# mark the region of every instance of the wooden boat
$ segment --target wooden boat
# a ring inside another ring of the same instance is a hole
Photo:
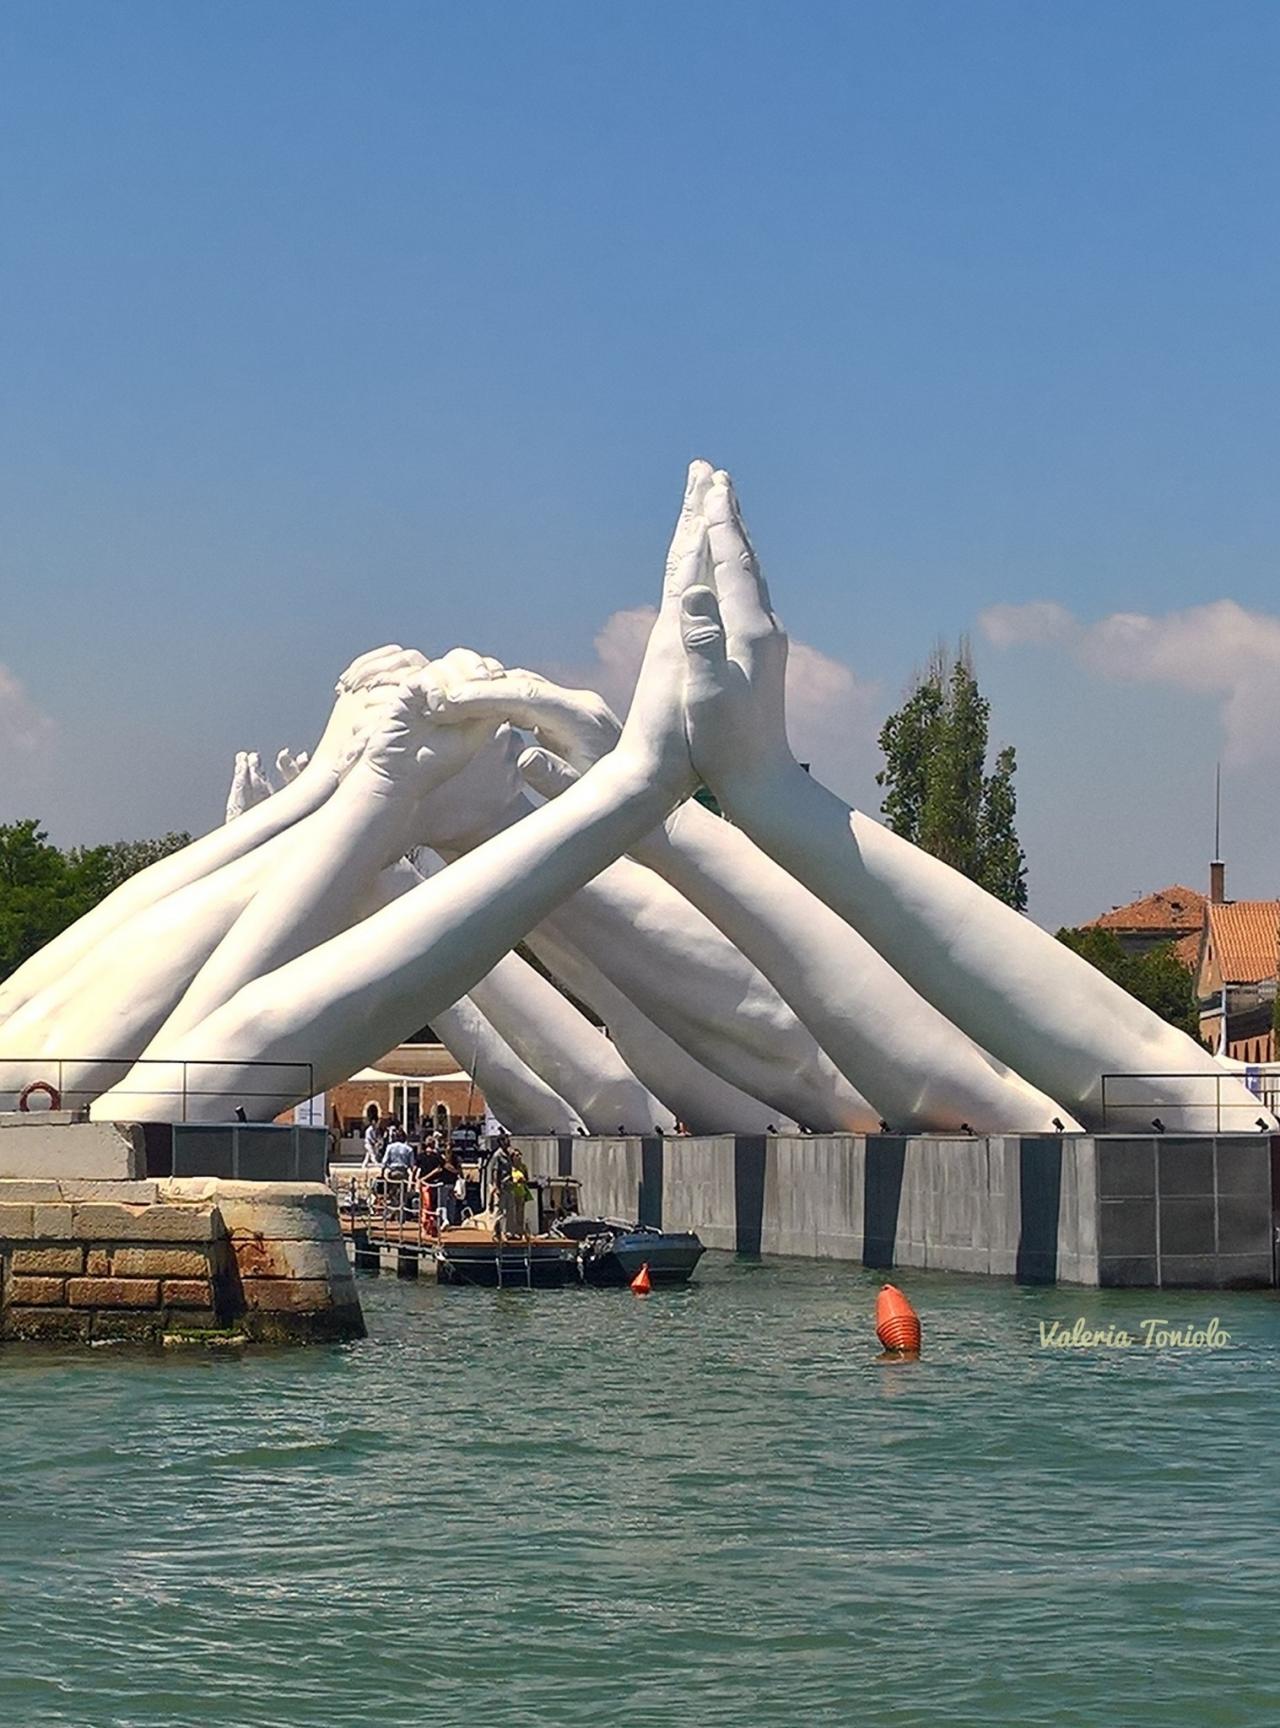
[[[438,1281],[443,1283],[522,1288],[557,1286],[577,1282],[579,1244],[566,1237],[550,1234],[499,1236],[496,1214],[482,1213],[457,1226],[444,1226],[434,1241]]]

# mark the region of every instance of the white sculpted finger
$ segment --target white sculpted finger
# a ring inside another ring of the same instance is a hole
[[[664,594],[670,594],[683,560],[688,556],[702,531],[704,500],[712,481],[713,471],[710,464],[702,459],[696,459],[688,469],[684,495],[675,530],[667,554]],[[674,589],[677,594],[684,589]]]
[[[681,606],[681,635],[687,662],[687,699],[694,704],[718,694],[723,687],[727,656],[726,635],[716,594],[710,587],[696,586],[684,594]]]
[[[720,599],[724,622],[731,638],[740,635],[752,639],[772,632],[776,627],[766,583],[744,523],[731,478],[725,471],[717,471],[706,493],[704,509],[709,532],[715,587]]]
[[[708,533],[705,523],[699,520],[692,531],[684,551],[673,563],[669,561],[666,581],[664,585],[664,608],[671,603],[678,603],[691,588],[709,583],[711,576]]]
[[[531,788],[545,798],[554,798],[578,780],[579,775],[563,758],[544,748],[530,748],[521,753],[517,764],[521,774]]]
[[[488,674],[476,679],[453,684],[445,691],[446,699],[439,716],[442,721],[450,723],[478,720],[507,721],[522,728],[532,726],[539,706],[538,676],[524,671],[503,672],[496,675]]]
[[[475,651],[461,646],[451,649],[432,662],[446,690],[457,684],[486,679],[491,675],[485,658]]]
[[[367,689],[373,686],[399,682],[407,675],[427,664],[427,657],[417,650],[404,648],[399,645],[388,645],[357,657],[339,678],[337,688],[340,693]]]

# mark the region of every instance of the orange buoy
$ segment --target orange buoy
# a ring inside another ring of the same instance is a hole
[[[876,1330],[878,1339],[886,1350],[914,1354],[919,1352],[921,1347],[921,1325],[918,1315],[905,1295],[895,1286],[886,1283],[878,1294],[876,1305]]]
[[[644,1263],[639,1271],[630,1283],[631,1290],[638,1294],[648,1294],[652,1289],[648,1263]]]

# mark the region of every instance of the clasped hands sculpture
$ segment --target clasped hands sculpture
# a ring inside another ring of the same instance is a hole
[[[668,1127],[677,1116],[707,1131],[759,1131],[768,1119],[823,1129],[1041,1132],[1099,1122],[1102,1075],[1129,1074],[1170,1126],[1209,1126],[1220,1102],[1252,1109],[1250,1096],[1203,1051],[1018,914],[825,790],[794,761],[785,727],[786,644],[728,476],[698,461],[690,469],[655,622],[625,725],[592,692],[572,691],[459,648],[435,661],[394,646],[360,657],[340,680],[333,716],[311,758],[277,757],[283,788],[271,795],[255,760],[238,759],[226,825],[132,879],[0,988],[0,1086],[42,1077],[39,1063],[89,1053],[66,1081],[101,1118],[167,1118],[184,1091],[191,1115],[271,1117],[299,1095],[298,1064],[311,1063],[316,1089],[340,1081],[434,1017],[453,1025],[459,1061],[489,1064],[483,1082],[511,1113],[545,1112],[511,1127]],[[524,937],[610,1023],[612,1045],[510,950]],[[424,879],[403,854],[431,844],[450,862]],[[688,800],[700,781],[713,790],[730,823]],[[546,801],[532,808],[520,787],[520,769]],[[201,1088],[185,1085],[188,1063],[207,1065]],[[533,733],[537,747],[521,753],[513,728]]]

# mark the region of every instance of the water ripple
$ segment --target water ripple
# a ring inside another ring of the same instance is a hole
[[[878,1362],[869,1324],[877,1279],[855,1268],[711,1256],[697,1288],[636,1301],[628,1292],[482,1293],[381,1279],[363,1283],[372,1335],[360,1345],[225,1357],[0,1352],[4,1467],[0,1474],[0,1709],[23,1728],[312,1728],[614,1724],[647,1718],[728,1728],[867,1723],[877,1728],[992,1725],[1271,1728],[1280,1718],[1268,1608],[1280,1583],[1280,1480],[1270,1461],[1280,1309],[1271,1297],[1032,1291],[997,1282],[903,1275],[925,1316],[926,1356],[909,1367]],[[1134,1326],[1150,1314],[1201,1326],[1217,1312],[1234,1339],[1224,1352],[1053,1352],[1038,1345],[1042,1319]]]

